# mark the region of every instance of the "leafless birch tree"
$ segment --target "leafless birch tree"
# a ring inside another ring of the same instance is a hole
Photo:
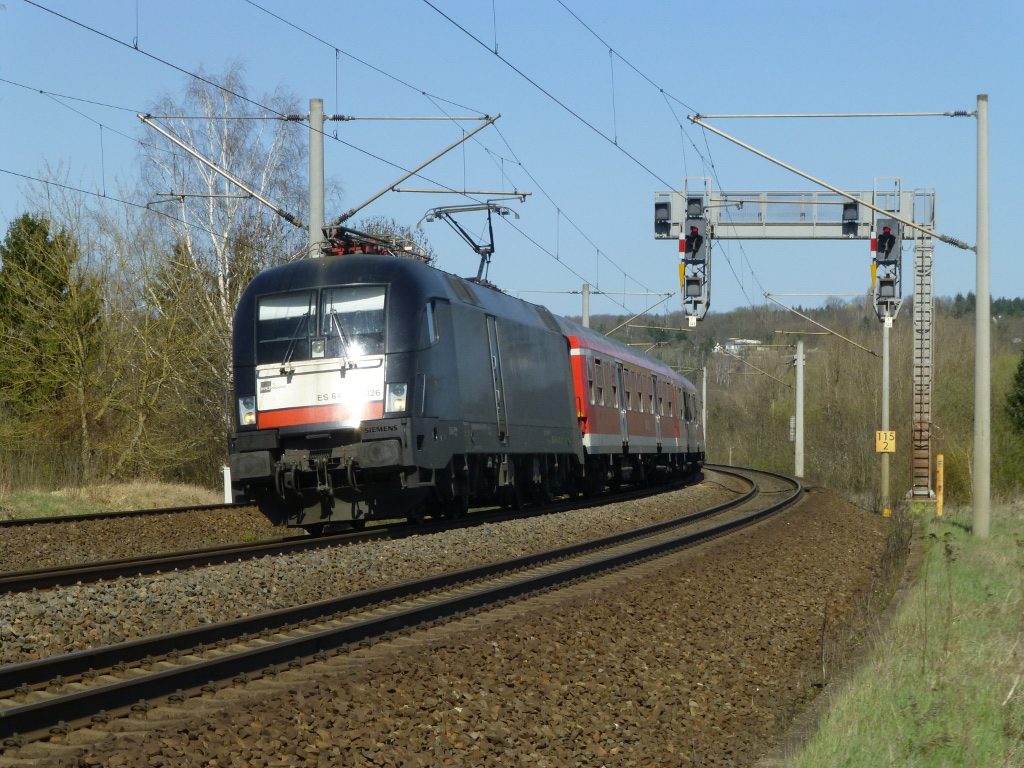
[[[259,270],[284,260],[301,249],[307,235],[157,133],[147,130],[143,151],[143,188],[152,203],[179,220],[164,220],[163,252],[192,267],[193,275],[201,279],[204,288],[192,297],[196,321],[209,325],[220,342],[218,353],[209,361],[218,377],[227,382],[230,369],[230,338],[233,313],[239,294]],[[206,82],[190,78],[182,95],[165,95],[151,109],[161,125],[202,155],[284,209],[304,218],[306,207],[306,142],[302,124],[283,121],[279,116],[297,112],[296,99],[281,91],[250,100],[240,65],[232,65],[221,76],[199,71]]]

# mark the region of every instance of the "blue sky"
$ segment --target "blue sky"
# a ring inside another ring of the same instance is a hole
[[[1024,295],[1024,267],[1012,229],[1021,218],[1024,159],[1019,137],[1024,123],[1024,4],[1017,2],[821,2],[730,0],[716,2],[571,0],[380,0],[372,2],[293,2],[101,0],[97,2],[3,0],[0,6],[0,79],[0,129],[0,170],[38,177],[46,165],[62,164],[75,187],[114,194],[119,182],[132,186],[139,168],[137,139],[148,135],[133,111],[145,111],[164,94],[182,92],[186,75],[144,54],[150,54],[185,70],[221,72],[233,61],[244,65],[250,92],[256,99],[281,87],[293,93],[305,113],[310,97],[323,97],[327,113],[391,116],[502,113],[496,125],[423,172],[429,179],[453,188],[524,190],[533,194],[515,205],[517,229],[498,223],[490,280],[562,314],[579,314],[582,282],[606,293],[591,300],[593,313],[639,312],[659,298],[624,294],[678,292],[676,244],[653,239],[653,193],[711,173],[724,190],[811,190],[815,186],[689,123],[688,114],[973,111],[980,92],[990,98],[992,291],[995,297]],[[831,184],[850,190],[871,189],[877,177],[901,177],[905,188],[935,189],[938,232],[975,244],[976,122],[972,117],[821,120],[722,120],[715,126]],[[866,242],[720,242],[714,253],[712,312],[766,302],[762,294],[856,293],[867,289],[870,258]],[[346,209],[394,181],[401,172],[366,153],[410,169],[463,134],[452,123],[345,122],[327,128],[358,149],[326,141],[326,174],[342,185]],[[974,290],[974,255],[937,242],[935,253],[936,295],[949,296]],[[415,225],[429,208],[465,202],[455,195],[390,194],[363,211]],[[444,270],[475,275],[478,259],[443,223],[423,224]],[[0,227],[25,211],[25,180],[0,172]],[[39,90],[112,105],[108,107],[42,95]],[[482,233],[483,217],[462,220],[469,230]],[[88,26],[124,45],[56,16],[45,8]],[[678,295],[661,307],[679,309]],[[789,299],[807,306],[821,300]]]

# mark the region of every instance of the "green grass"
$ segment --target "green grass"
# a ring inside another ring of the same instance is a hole
[[[52,492],[34,491],[18,491],[0,495],[0,519],[90,514],[102,512],[216,504],[223,501],[222,493],[192,485],[134,481],[127,483],[107,484],[79,489],[70,489]]]
[[[951,766],[1024,766],[1024,507],[1020,503],[993,508],[990,539],[978,540],[970,537],[970,509],[924,523],[923,559],[916,583],[904,599],[891,626],[799,758],[791,762],[790,768],[829,766],[890,766],[931,768]]]

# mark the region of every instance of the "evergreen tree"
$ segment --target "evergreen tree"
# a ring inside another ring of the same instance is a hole
[[[26,213],[11,224],[0,249],[0,335],[2,342],[0,361],[0,391],[5,401],[5,410],[23,415],[62,396],[66,384],[59,376],[51,375],[66,352],[64,331],[70,326],[86,327],[98,312],[98,302],[80,303],[72,271],[80,257],[79,248],[73,237],[65,232],[52,233],[49,220]]]
[[[82,264],[83,250],[74,234],[64,229],[55,232],[49,219],[25,213],[11,224],[0,250],[0,442],[7,448],[36,452],[44,445],[40,458],[51,470],[58,465],[69,471],[72,480],[88,476],[94,455],[94,436],[98,414],[94,401],[101,355],[102,285]]]
[[[1024,355],[1022,355],[1006,398],[1006,411],[1014,431],[1020,434],[1024,434]]]

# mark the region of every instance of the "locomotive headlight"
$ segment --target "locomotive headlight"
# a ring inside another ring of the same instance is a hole
[[[386,411],[391,412],[401,412],[406,410],[407,404],[407,395],[408,387],[406,383],[402,382],[388,383],[386,391]]]
[[[256,398],[253,396],[246,396],[238,399],[239,422],[243,425],[252,425],[256,423]]]

